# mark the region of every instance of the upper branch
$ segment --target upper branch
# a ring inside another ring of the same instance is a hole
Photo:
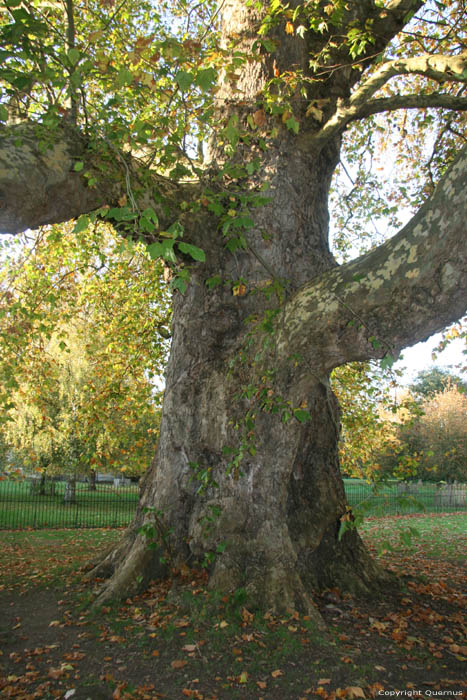
[[[435,93],[429,94],[405,95],[397,95],[387,98],[380,98],[371,100],[361,107],[358,114],[358,119],[364,118],[374,114],[402,109],[442,108],[457,111],[467,111],[467,97],[457,96],[449,94]]]
[[[465,314],[467,303],[467,146],[443,177],[433,195],[402,230],[390,240],[370,253],[314,279],[298,292],[286,305],[278,341],[281,354],[286,357],[291,347],[307,359],[317,373],[324,372],[347,362],[381,358],[387,353],[397,356],[401,349],[425,339]],[[319,355],[309,356],[312,347],[319,347]]]
[[[431,95],[398,95],[393,98],[382,98],[375,100],[370,100],[376,91],[392,78],[396,76],[414,74],[423,75],[438,82],[450,81],[454,82],[467,83],[467,51],[455,56],[433,55],[428,55],[405,59],[399,59],[385,62],[356,89],[348,100],[339,99],[336,111],[323,126],[320,131],[310,137],[311,143],[316,144],[323,143],[341,131],[351,122],[377,112],[407,107],[446,107],[450,109],[465,109],[464,98],[456,98],[450,95],[436,95],[445,99],[437,99]]]

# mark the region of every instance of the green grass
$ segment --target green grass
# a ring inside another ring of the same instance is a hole
[[[91,559],[95,554],[111,544],[116,544],[122,535],[121,530],[109,529],[78,530],[5,531],[0,533],[2,556],[0,571],[0,587],[18,586],[27,588],[32,585],[45,585],[56,584],[63,587],[63,578]]]
[[[65,482],[53,482],[54,492],[41,495],[33,490],[30,481],[15,481],[1,480],[0,485],[0,529],[31,528],[44,528],[117,527],[128,525],[134,515],[138,501],[138,487],[134,485],[117,488],[106,484],[97,484],[97,491],[89,491],[86,483],[76,483],[76,503],[68,504],[64,502]]]
[[[427,514],[416,517],[384,518],[365,522],[358,530],[367,544],[375,551],[395,551],[405,555],[416,557],[422,555],[426,558],[457,560],[464,561],[467,547],[467,513],[459,513],[455,515],[445,514],[441,515]],[[407,537],[404,542],[404,535],[409,528],[413,531],[411,537]]]

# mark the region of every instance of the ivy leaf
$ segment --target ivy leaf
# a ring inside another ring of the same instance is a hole
[[[154,260],[159,258],[162,257],[163,248],[161,243],[157,242],[154,242],[147,246],[147,250],[152,260],[153,259]]]
[[[298,121],[296,120],[294,116],[290,116],[285,122],[286,126],[292,131],[296,134],[298,134],[300,126]]]
[[[395,358],[389,353],[385,353],[387,354],[381,359],[380,365],[383,370],[391,368],[395,362]]]
[[[210,289],[212,289],[216,287],[221,284],[222,280],[220,276],[219,275],[208,278],[205,282],[206,286]]]
[[[89,225],[90,221],[89,216],[87,215],[81,215],[78,219],[74,227],[73,232],[74,234],[81,233],[82,231],[86,230]]]
[[[83,161],[79,161],[74,164],[74,170],[75,172],[79,172],[83,170],[84,166],[84,165]]]
[[[309,411],[301,409],[295,409],[294,411],[294,415],[297,420],[301,423],[304,423],[311,420],[311,416],[309,412]]]
[[[179,242],[178,247],[181,252],[190,255],[194,259],[201,262],[205,262],[206,257],[204,251],[200,248],[191,244],[183,242]]]

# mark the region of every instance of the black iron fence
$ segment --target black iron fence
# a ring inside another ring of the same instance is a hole
[[[138,486],[118,479],[109,483],[98,483],[94,485],[82,482],[74,482],[48,479],[44,484],[37,479],[12,480],[0,478],[0,529],[45,528],[67,528],[118,527],[128,525],[134,516],[138,501]]]
[[[364,481],[353,479],[345,479],[344,484],[349,505],[360,510],[367,516],[378,516],[404,514],[420,512],[451,512],[467,510],[467,485],[455,483],[449,484],[444,483],[410,482],[390,482],[380,486],[376,489]]]
[[[0,529],[11,529],[119,527],[128,525],[134,516],[138,501],[138,486],[117,478],[112,483],[97,483],[94,491],[88,483],[78,482],[74,483],[50,479],[43,483],[36,479],[13,480],[0,477]],[[379,516],[420,512],[449,512],[467,510],[467,484],[431,484],[419,482],[387,484],[376,491],[364,481],[345,479],[344,483],[349,504],[354,508],[361,509],[366,516]]]

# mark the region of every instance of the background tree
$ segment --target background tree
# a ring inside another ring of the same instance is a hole
[[[73,476],[94,474],[97,469],[141,475],[151,461],[158,434],[161,393],[154,385],[154,379],[163,371],[166,341],[157,333],[169,334],[162,326],[170,317],[154,264],[143,250],[124,246],[110,233],[81,233],[76,236],[57,229],[31,238],[22,246],[10,246],[10,262],[3,271],[4,306],[1,325],[3,348],[1,370],[8,399],[3,436],[24,465],[43,473]],[[133,332],[134,324],[143,324],[138,336]]]
[[[412,410],[402,409],[397,412],[395,421],[388,421],[388,433],[392,438],[392,445],[386,445],[385,454],[379,456],[389,472],[396,476],[411,477],[428,481],[451,481],[465,482],[467,478],[467,396],[452,385],[436,393],[430,393],[420,401],[412,404]]]
[[[446,389],[455,387],[459,391],[465,393],[466,389],[466,382],[459,377],[453,374],[447,370],[436,366],[420,371],[414,381],[409,387],[412,392],[423,398],[430,398],[437,394],[441,393]]]
[[[164,528],[173,566],[210,560],[210,585],[227,591],[243,585],[251,605],[303,609],[320,624],[309,595],[322,585],[367,592],[388,579],[366,552],[355,530],[338,539],[340,520],[347,511],[338,462],[339,412],[328,378],[332,370],[353,361],[392,360],[401,350],[453,322],[464,313],[467,287],[465,227],[467,162],[464,133],[467,54],[462,2],[425,3],[421,0],[291,3],[233,0],[220,6],[176,2],[156,7],[138,0],[111,9],[102,4],[45,7],[9,1],[3,15],[5,107],[1,115],[8,120],[0,147],[2,205],[0,228],[10,233],[79,216],[75,232],[103,218],[124,235],[145,240],[153,258],[163,258],[172,269],[172,287],[184,293],[174,296],[172,341],[157,457],[145,481],[138,515],[121,543],[94,571],[100,575],[113,574],[98,600],[131,592],[166,569],[141,532]],[[329,249],[329,189],[339,163],[348,170],[355,191],[334,199],[350,206],[352,231],[368,231],[372,217],[400,226],[400,214],[406,206],[409,219],[395,237],[339,267]],[[395,167],[379,192],[373,166],[386,146],[392,150]],[[195,143],[204,141],[204,159],[196,158]]]
[[[334,371],[332,375],[332,385],[340,404],[342,430],[339,451],[341,470],[345,476],[360,478],[376,483],[385,475],[386,471],[380,463],[381,454],[389,450],[389,444],[394,445],[393,432],[390,417],[396,406],[395,397],[395,388],[397,384],[397,376],[395,372],[384,371],[376,364],[351,363]]]

